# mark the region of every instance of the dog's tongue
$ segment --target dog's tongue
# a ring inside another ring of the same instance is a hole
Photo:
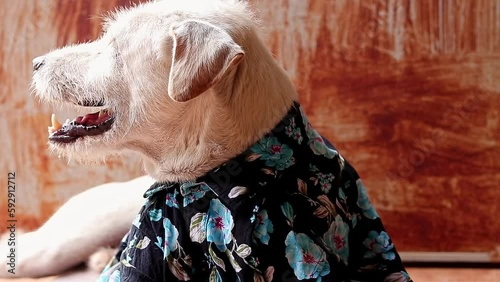
[[[114,117],[113,113],[109,108],[95,113],[88,114],[83,116],[79,116],[72,121],[68,119],[63,125],[59,122],[54,114],[52,115],[51,120],[52,125],[48,127],[49,137],[50,141],[61,143],[68,143],[85,136],[93,136],[101,134],[111,129],[111,127],[114,121]]]
[[[110,116],[107,112],[99,111],[99,112],[88,114],[84,116],[78,116],[74,121],[78,124],[84,125],[85,126],[89,126],[98,125],[107,120]]]
[[[75,124],[79,125],[90,126],[96,126],[101,124],[110,118],[112,114],[110,110],[101,110],[101,111],[94,113],[89,114],[75,118],[71,123],[75,123]],[[62,128],[63,126],[57,119],[56,115],[52,114],[51,118],[52,126],[48,127],[49,133],[52,133]],[[68,119],[64,124],[70,123],[70,121]]]

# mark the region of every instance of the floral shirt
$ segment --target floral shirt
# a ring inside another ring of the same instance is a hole
[[[155,183],[145,194],[146,201],[124,240],[118,253],[102,273],[99,281],[263,281],[411,281],[403,266],[399,256],[377,213],[368,200],[366,190],[356,172],[340,154],[312,128],[300,105],[296,102],[285,117],[272,131],[239,155],[194,181],[181,183]]]

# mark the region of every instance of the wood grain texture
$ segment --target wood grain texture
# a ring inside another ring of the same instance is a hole
[[[413,251],[492,251],[499,245],[500,221],[495,219],[500,210],[500,126],[500,0],[429,1],[389,0],[287,0],[251,1],[261,18],[266,42],[278,61],[287,71],[299,90],[300,99],[314,126],[337,146],[342,154],[354,165],[363,178],[371,199],[400,250]],[[0,87],[1,127],[6,136],[0,149],[0,182],[4,183],[8,169],[18,172],[19,219],[28,230],[37,226],[71,195],[91,185],[107,181],[129,178],[140,174],[141,168],[137,158],[115,159],[104,166],[90,168],[66,163],[46,153],[46,127],[51,110],[28,95],[32,58],[58,46],[92,39],[99,35],[100,15],[118,5],[127,5],[129,1],[71,0],[22,0],[0,2],[0,20],[3,27],[0,31]],[[5,223],[3,211],[0,215],[1,224]],[[0,210],[6,210],[2,200]]]

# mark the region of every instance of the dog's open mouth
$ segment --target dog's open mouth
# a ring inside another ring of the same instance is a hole
[[[62,143],[70,143],[86,136],[94,136],[102,134],[111,129],[114,121],[114,112],[110,109],[104,109],[97,112],[77,117],[71,121],[68,119],[63,125],[59,122],[54,114],[52,114],[51,121],[52,125],[48,127],[49,139],[51,142]]]

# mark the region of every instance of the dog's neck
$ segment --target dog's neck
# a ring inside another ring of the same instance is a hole
[[[225,80],[197,98],[181,105],[180,115],[164,131],[169,133],[159,137],[164,140],[159,148],[149,148],[143,151],[147,157],[145,162],[147,173],[157,180],[170,182],[179,181],[193,180],[232,158],[242,152],[272,129],[285,115],[297,97],[296,90],[285,72],[274,60],[259,39],[255,38],[249,41],[253,44],[245,46],[245,60],[232,71]]]

